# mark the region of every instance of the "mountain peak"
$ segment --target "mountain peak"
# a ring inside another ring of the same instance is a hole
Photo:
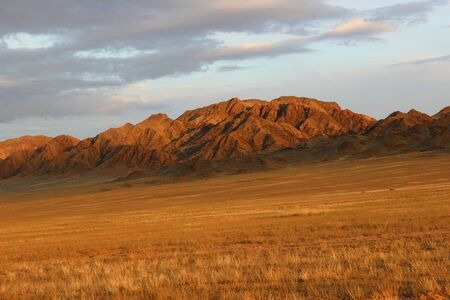
[[[155,121],[159,121],[167,119],[170,119],[167,114],[163,113],[156,113],[151,115],[145,120],[142,122],[151,121],[149,122]]]
[[[394,118],[396,118],[401,117],[405,115],[406,114],[400,111],[395,111],[393,112],[386,117],[385,119]]]
[[[408,111],[407,115],[408,115],[415,118],[425,118],[427,119],[432,118],[430,116],[426,114],[421,112],[414,109],[412,109]]]
[[[226,102],[233,103],[235,103],[243,101],[241,99],[237,97],[234,97],[230,99]]]
[[[63,143],[74,144],[79,142],[79,139],[76,138],[72,136],[68,135],[59,135],[52,139],[50,142],[54,142]]]
[[[415,122],[419,122],[430,121],[432,118],[428,115],[414,109],[412,109],[405,113],[400,111],[396,111],[390,114],[385,120],[397,119],[401,119],[408,120]]]
[[[450,106],[446,106],[448,107],[445,107],[438,112],[438,113],[433,116],[435,118],[439,118],[450,115]]]
[[[159,127],[162,123],[166,123],[174,121],[170,118],[169,118],[167,114],[162,113],[158,113],[150,116],[146,119],[138,124],[137,126],[144,127]]]

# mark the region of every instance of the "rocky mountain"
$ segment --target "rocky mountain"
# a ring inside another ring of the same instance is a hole
[[[371,155],[404,151],[440,149],[448,148],[450,143],[450,108],[445,108],[433,117],[413,110],[407,113],[395,112],[382,121],[341,108],[337,103],[297,97],[282,97],[271,101],[233,99],[186,112],[174,120],[163,114],[155,114],[138,124],[126,124],[121,127],[107,130],[94,137],[80,141],[70,136],[60,136],[52,139],[42,137],[41,143],[36,143],[22,151],[0,152],[5,154],[0,159],[0,178],[7,178],[17,175],[58,173],[63,172],[83,172],[96,169],[124,168],[157,169],[178,164],[191,165],[196,162],[237,160],[276,152],[285,149],[293,149],[297,155],[307,155],[326,158],[348,155]]]
[[[348,134],[332,137],[326,137],[322,136],[318,138],[309,140],[301,144],[300,149],[303,153],[308,153],[315,158],[329,159],[333,159],[344,156],[350,155],[358,157],[366,157],[410,152],[415,151],[432,151],[439,150],[450,151],[450,107],[447,107],[433,117],[415,110],[411,110],[407,113],[399,112],[394,112],[384,119],[378,121],[371,126],[362,134]]]
[[[18,151],[14,152],[4,159],[0,161],[0,178],[6,178],[14,176],[18,174],[31,174],[36,172],[43,173],[62,170],[66,162],[67,152],[70,148],[78,144],[80,141],[74,137],[66,136],[57,136],[59,137],[52,138],[46,137],[42,139],[48,142],[32,150]]]
[[[12,153],[17,152],[28,151],[32,151],[47,144],[51,139],[51,138],[43,136],[24,136],[19,138],[6,140],[7,141],[0,142],[0,160],[4,159],[11,155]]]

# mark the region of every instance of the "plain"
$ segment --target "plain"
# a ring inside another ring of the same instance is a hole
[[[64,186],[5,191],[0,194],[0,299],[28,298],[123,299],[233,298],[314,299],[421,298],[444,299],[450,295],[449,271],[450,267],[450,158],[449,154],[417,153],[368,159],[346,160],[289,166],[278,170],[172,182],[121,181],[100,185]]]

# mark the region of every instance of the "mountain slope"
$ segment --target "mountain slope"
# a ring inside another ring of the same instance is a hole
[[[15,152],[27,151],[31,151],[36,149],[48,143],[51,139],[50,137],[42,136],[24,136],[19,138],[6,140],[7,141],[0,142],[0,160],[4,159]]]
[[[128,123],[118,128],[113,128],[101,133],[94,137],[80,141],[72,137],[62,136],[52,139],[43,140],[42,144],[28,150],[10,154],[0,161],[0,178],[6,178],[19,174],[43,174],[63,172],[83,172],[96,169],[125,168],[156,169],[177,164],[199,166],[196,162],[209,161],[223,161],[243,159],[256,155],[270,154],[285,149],[294,149],[295,155],[309,157],[316,159],[330,159],[348,155],[361,155],[365,156],[416,150],[448,149],[450,142],[450,108],[445,108],[433,117],[413,110],[407,113],[395,112],[385,119],[378,121],[370,117],[341,108],[337,103],[297,97],[281,97],[270,101],[233,99],[193,110],[187,111],[174,120],[163,114],[153,115],[136,125]]]
[[[378,121],[366,131],[362,134],[349,134],[333,137],[321,137],[302,143],[298,151],[313,158],[332,159],[344,156],[351,155],[357,157],[366,157],[402,153],[414,151],[431,151],[435,150],[446,151],[450,151],[450,114],[444,113],[450,111],[450,108],[445,108],[439,113],[431,117],[425,114],[412,110],[407,113],[395,112],[390,115],[386,118]]]
[[[175,143],[176,153],[181,160],[187,156],[206,160],[217,159],[228,159],[243,156],[262,151],[274,151],[295,145],[301,141],[320,135],[334,136],[349,132],[362,133],[375,122],[372,118],[346,110],[342,110],[336,103],[328,103],[312,99],[292,97],[281,97],[270,102],[256,101],[244,101],[234,98],[227,102],[223,102],[187,112],[178,118],[188,129],[189,134],[185,135]]]
[[[68,153],[67,150],[81,142],[74,137],[62,135],[64,136],[59,136],[52,139],[50,138],[48,142],[42,146],[37,148],[33,151],[28,150],[15,152],[10,155],[5,159],[0,161],[0,178],[6,178],[14,176],[18,174],[26,175],[38,172],[42,173],[56,171],[56,170],[63,171],[66,162]]]

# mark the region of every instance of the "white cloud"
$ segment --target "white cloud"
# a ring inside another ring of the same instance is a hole
[[[111,48],[95,49],[75,52],[74,56],[82,58],[108,59],[123,59],[132,58],[141,55],[145,54],[149,54],[153,51],[144,51],[131,47],[124,47],[126,48],[117,49]]]
[[[449,0],[427,0],[425,1],[410,1],[408,2],[395,4],[374,9],[368,12],[372,17],[373,19],[380,20],[394,20],[401,23],[405,23],[409,25],[413,25],[424,22],[427,20],[429,13],[433,11],[437,7],[442,7],[448,5],[450,2]]]
[[[5,35],[1,39],[3,43],[2,43],[6,48],[14,50],[29,49],[44,49],[52,47],[61,42],[65,39],[62,36],[50,34],[31,34],[24,32],[19,32]]]

